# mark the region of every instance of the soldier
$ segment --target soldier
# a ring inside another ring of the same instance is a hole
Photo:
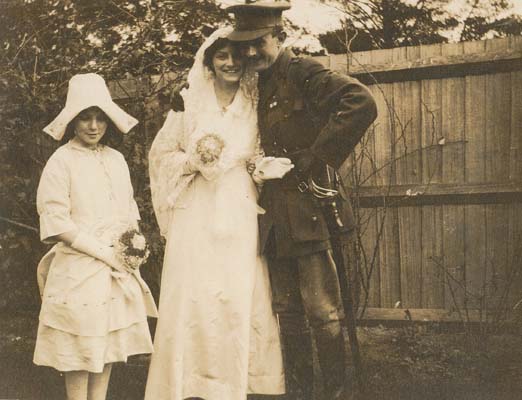
[[[290,2],[279,0],[247,0],[245,4],[232,5],[226,9],[235,15],[235,29],[228,39],[241,42],[244,55],[248,57],[251,67],[259,73],[259,92],[258,119],[262,147],[266,156],[290,158],[296,167],[281,179],[267,180],[262,190],[260,204],[267,212],[259,218],[261,250],[268,256],[272,287],[274,309],[278,314],[283,342],[287,390],[291,399],[311,399],[313,378],[311,338],[307,327],[311,326],[315,339],[321,369],[324,377],[325,399],[345,399],[345,352],[341,324],[344,317],[337,270],[333,255],[332,237],[347,237],[354,228],[354,220],[351,207],[335,172],[347,158],[377,115],[376,105],[368,89],[355,79],[332,72],[313,59],[296,57],[283,43],[286,38],[282,22],[282,12],[290,8]],[[257,180],[262,180],[263,176],[253,176]]]

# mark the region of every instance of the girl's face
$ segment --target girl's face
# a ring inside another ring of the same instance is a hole
[[[74,132],[75,136],[80,143],[86,147],[91,148],[96,147],[99,142],[103,137],[106,131],[108,124],[107,115],[97,107],[91,107],[81,112],[74,120]]]
[[[212,63],[215,73],[216,79],[224,83],[238,83],[244,71],[244,60],[241,56],[238,50],[230,45],[228,45],[216,51],[212,59]]]

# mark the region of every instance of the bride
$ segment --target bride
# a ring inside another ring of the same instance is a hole
[[[278,326],[271,307],[271,296],[266,264],[259,254],[257,216],[262,211],[257,204],[257,188],[246,166],[257,165],[254,176],[265,179],[280,178],[293,167],[287,159],[263,158],[259,151],[256,110],[257,84],[256,76],[246,70],[237,50],[226,38],[232,29],[222,28],[213,33],[198,51],[188,78],[189,88],[182,92],[185,112],[170,112],[163,127],[155,139],[149,155],[153,202],[161,233],[167,240],[161,285],[159,316],[145,396],[146,400],[201,398],[207,400],[244,400],[248,393],[271,394],[284,394],[284,379]]]

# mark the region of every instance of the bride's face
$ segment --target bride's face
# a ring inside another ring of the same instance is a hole
[[[215,74],[217,80],[220,80],[224,83],[238,83],[243,73],[245,61],[237,49],[230,45],[228,45],[216,51],[212,59],[212,63]]]

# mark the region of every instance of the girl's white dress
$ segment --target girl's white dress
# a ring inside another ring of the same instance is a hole
[[[156,309],[150,291],[138,273],[116,273],[106,264],[92,257],[78,252],[60,241],[45,255],[38,266],[38,277],[42,301],[34,359],[35,364],[53,367],[61,371],[84,370],[97,373],[102,372],[104,364],[119,361],[126,361],[129,355],[152,352],[152,344],[147,321],[147,315],[156,316]],[[129,227],[136,227],[139,216],[126,162],[119,152],[107,146],[101,146],[96,150],[90,150],[80,145],[73,139],[54,153],[46,164],[40,182],[37,195],[37,206],[40,217],[41,240],[47,241],[52,236],[78,229],[95,236],[104,241],[109,241],[116,231]]]
[[[262,211],[257,205],[257,190],[245,164],[256,153],[257,123],[254,104],[239,90],[232,104],[225,110],[219,109],[213,90],[200,98],[196,114],[170,112],[163,127],[155,139],[149,157],[149,166],[154,205],[160,228],[167,240],[161,284],[158,322],[145,396],[146,400],[180,400],[190,397],[198,397],[207,400],[246,400],[247,393],[274,394],[284,393],[284,380],[279,332],[276,319],[272,310],[269,280],[265,260],[259,255],[257,215]],[[208,180],[200,174],[183,175],[183,166],[197,139],[209,133],[218,134],[225,143],[220,163],[218,177]]]

